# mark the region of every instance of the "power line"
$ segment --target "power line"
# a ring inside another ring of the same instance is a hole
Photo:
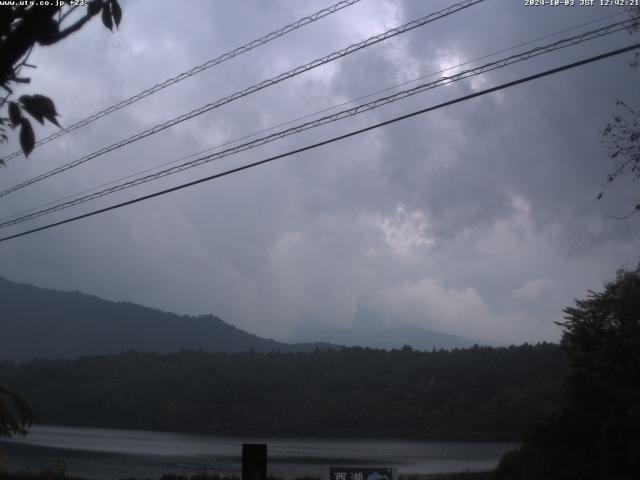
[[[0,192],[1,197],[82,164],[90,160],[176,125],[238,99],[273,85],[365,48],[432,22],[486,0],[466,0],[389,30],[358,43],[353,44],[345,48],[266,80],[240,91],[158,125],[85,156],[18,184]]]
[[[567,70],[640,48],[640,42],[632,45],[578,61],[505,83],[433,106],[400,116],[357,130],[300,148],[296,149],[255,162],[238,167],[229,170],[140,197],[70,218],[16,234],[0,238],[0,242],[2,242],[86,218],[140,202],[219,178],[264,164],[326,145],[419,115],[504,89]]]
[[[432,82],[419,85],[413,88],[400,91],[392,95],[384,97],[307,122],[212,154],[123,183],[99,191],[79,198],[12,219],[0,222],[0,229],[14,225],[65,209],[164,177],[216,160],[264,145],[276,140],[349,117],[357,115],[432,89],[501,68],[567,47],[624,30],[629,26],[632,21],[628,20],[614,23],[604,27],[561,40],[467,70],[463,71],[451,76],[441,78]]]
[[[334,5],[302,18],[294,22],[234,49],[204,63],[155,85],[133,96],[94,114],[44,138],[35,143],[35,147],[40,146],[75,130],[85,126],[101,118],[136,102],[161,90],[242,54],[246,53],[258,47],[268,43],[289,33],[361,1],[362,0],[342,0]],[[7,156],[4,160],[6,162],[22,154],[20,149]]]
[[[449,71],[454,70],[497,55],[511,51],[524,46],[530,45],[545,39],[549,38],[612,18],[627,14],[621,11],[570,27],[539,37],[522,42],[511,47],[489,53],[450,67],[416,77],[410,80],[392,85],[323,109],[265,128],[255,132],[235,138],[190,154],[184,155],[173,160],[113,180],[45,203],[40,204],[13,214],[0,218],[0,223],[10,220],[58,203],[99,189],[179,162],[238,142],[276,129],[333,110],[398,88]]]

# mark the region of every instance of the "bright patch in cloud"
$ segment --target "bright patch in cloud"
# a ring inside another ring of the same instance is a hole
[[[427,235],[428,225],[424,211],[418,210],[409,211],[401,205],[398,205],[393,215],[381,218],[376,221],[377,225],[382,231],[387,244],[390,246],[394,253],[402,254],[406,254],[415,248],[432,246],[435,240]]]

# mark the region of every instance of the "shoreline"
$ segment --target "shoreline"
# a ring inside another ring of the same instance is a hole
[[[185,435],[162,435],[146,432],[131,436],[129,431],[98,431],[87,429],[54,428],[30,442],[0,440],[0,471],[8,472],[0,478],[32,480],[54,478],[43,473],[54,471],[57,462],[65,462],[67,479],[115,480],[120,479],[152,479],[179,480],[193,478],[217,480],[237,478],[241,470],[241,439],[219,438]],[[357,439],[351,442],[342,440],[301,439],[285,443],[280,439],[265,439],[269,447],[268,472],[272,480],[321,479],[325,468],[330,465],[392,466],[397,469],[398,480],[412,480],[489,479],[488,472],[495,468],[503,450],[508,449],[510,445],[490,442],[471,443],[467,445],[456,442],[435,442],[428,444],[412,441],[392,442]]]
[[[146,434],[177,435],[184,435],[241,440],[250,439],[258,441],[265,439],[290,440],[294,441],[299,439],[304,440],[311,438],[321,440],[357,440],[414,441],[464,443],[474,442],[499,443],[518,443],[522,437],[522,432],[513,431],[495,432],[484,432],[480,431],[456,433],[451,432],[419,435],[376,432],[339,432],[327,433],[319,432],[303,434],[267,433],[263,432],[242,434],[219,431],[214,432],[203,430],[185,430],[128,428],[130,427],[98,424],[94,425],[76,424],[34,423],[27,434],[32,430],[37,431],[41,429],[85,429],[105,431],[115,431]]]
[[[398,480],[490,480],[493,471],[484,471],[482,472],[461,472],[422,474],[398,474]],[[63,478],[66,480],[92,480],[92,477],[72,476],[68,476],[60,477],[52,471],[44,471],[37,473],[27,471],[9,472],[4,472],[0,470],[0,478],[4,480],[51,480]],[[241,475],[223,476],[204,474],[183,475],[171,473],[167,473],[160,477],[136,477],[128,476],[117,478],[113,480],[241,480]],[[323,480],[322,477],[312,477],[305,476],[301,477],[293,477],[289,480]],[[267,480],[285,480],[284,478],[275,476],[267,476]]]

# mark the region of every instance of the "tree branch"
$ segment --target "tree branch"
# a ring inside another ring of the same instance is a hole
[[[72,13],[72,12],[78,8],[78,5],[75,5],[73,6],[63,14],[61,16],[58,22],[59,26],[64,21],[66,17]]]
[[[55,43],[65,38],[69,35],[77,31],[94,16],[101,10],[99,9],[95,12],[91,12],[88,10],[85,16],[80,19],[73,24],[58,33],[54,38],[52,43]]]
[[[624,220],[628,219],[637,213],[640,212],[640,209],[635,209],[637,210],[634,210],[628,214],[623,216],[615,216],[607,214],[604,214],[604,217],[608,219],[620,220]]]
[[[5,41],[0,44],[0,84],[6,83],[13,73],[13,67],[28,51],[34,45],[43,24],[51,21],[59,7],[43,6],[38,6],[37,8],[33,8],[26,12],[24,17],[14,30],[7,37]]]

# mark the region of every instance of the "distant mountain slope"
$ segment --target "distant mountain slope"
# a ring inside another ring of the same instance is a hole
[[[406,345],[418,350],[423,350],[461,348],[467,348],[477,344],[487,344],[487,342],[450,334],[440,333],[418,325],[397,324],[384,318],[374,312],[359,308],[354,317],[352,325],[341,327],[328,327],[319,319],[311,319],[303,324],[299,330],[291,337],[292,341],[303,341],[310,339],[348,346],[357,346],[386,349],[398,349]],[[494,346],[498,345],[493,341]]]
[[[252,350],[262,352],[279,350],[283,352],[312,350],[326,345],[312,343],[291,345],[259,337],[241,330],[212,315],[195,317],[170,313],[126,302],[112,302],[91,295],[47,289],[16,283],[0,277],[0,360],[26,360],[36,358],[68,358],[86,355],[107,354],[133,350],[166,353],[182,349],[201,350],[212,352],[240,352]]]
[[[467,348],[477,344],[484,344],[488,342],[476,341],[454,335],[439,333],[419,326],[401,325],[390,327],[375,326],[369,327],[320,328],[315,329],[310,333],[293,337],[297,340],[308,338],[312,338],[331,343],[336,343],[347,346],[357,346],[384,349],[398,349],[406,345],[421,351],[435,349]]]

